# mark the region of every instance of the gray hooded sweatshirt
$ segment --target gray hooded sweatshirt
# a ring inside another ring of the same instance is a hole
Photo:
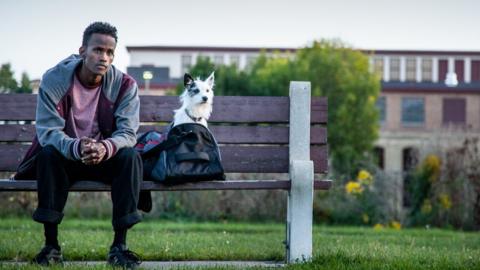
[[[76,137],[72,123],[69,122],[73,97],[72,93],[74,73],[79,64],[83,61],[79,55],[72,55],[44,73],[40,86],[37,103],[36,114],[36,135],[31,147],[19,167],[23,169],[24,163],[30,160],[45,146],[52,145],[68,159],[76,160],[74,145],[78,147],[79,138]],[[139,125],[139,112],[140,104],[138,94],[138,87],[134,79],[118,70],[112,65],[102,79],[101,92],[97,108],[99,129],[103,138],[109,140],[113,146],[112,157],[121,148],[134,146],[136,142],[136,135]]]

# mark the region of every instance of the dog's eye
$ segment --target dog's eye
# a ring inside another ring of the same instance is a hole
[[[210,90],[211,89],[207,89],[206,92],[208,93]]]

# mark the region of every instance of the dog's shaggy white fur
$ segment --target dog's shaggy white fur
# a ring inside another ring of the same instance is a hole
[[[174,126],[185,123],[198,123],[208,127],[207,122],[212,112],[212,108],[214,93],[213,94],[214,80],[214,72],[212,72],[210,76],[205,80],[201,80],[198,78],[194,80],[190,74],[186,73],[184,76],[184,83],[185,89],[180,98],[182,105],[179,109],[174,111]]]

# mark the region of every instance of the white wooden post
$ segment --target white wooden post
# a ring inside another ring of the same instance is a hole
[[[289,156],[289,170],[291,182],[291,188],[288,194],[287,219],[287,263],[292,263],[310,260],[312,256],[312,226],[313,204],[313,163],[310,159],[310,131],[311,87],[310,82],[290,82],[290,89]]]

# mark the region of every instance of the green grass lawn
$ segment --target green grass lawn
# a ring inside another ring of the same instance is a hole
[[[405,229],[399,230],[385,229],[378,231],[371,228],[314,226],[314,259],[310,263],[288,266],[287,269],[480,269],[480,233],[471,233],[434,229]],[[127,240],[130,248],[141,255],[143,260],[264,260],[280,261],[284,259],[284,245],[285,226],[280,224],[210,223],[192,223],[153,221],[147,221],[137,225],[129,232]],[[109,221],[97,220],[76,220],[66,219],[59,227],[60,240],[65,260],[104,260],[112,238],[111,225]],[[26,261],[32,258],[43,244],[43,226],[28,219],[1,219],[0,224],[0,261]],[[0,269],[13,266],[0,264]],[[24,266],[23,269],[37,269],[31,266]],[[100,266],[94,269],[110,269]],[[78,267],[67,267],[72,270]]]

